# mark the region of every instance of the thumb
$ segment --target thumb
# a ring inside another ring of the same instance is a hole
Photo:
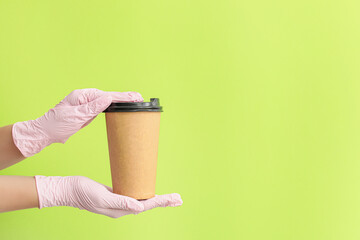
[[[116,194],[112,193],[112,201],[109,201],[109,207],[114,209],[118,209],[132,211],[138,211],[136,212],[144,211],[144,206],[142,203],[135,199],[129,197]]]

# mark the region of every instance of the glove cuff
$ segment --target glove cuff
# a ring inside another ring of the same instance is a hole
[[[36,186],[38,195],[39,203],[39,210],[46,207],[63,206],[73,206],[70,202],[71,196],[68,191],[69,189],[67,188],[68,184],[67,183],[72,180],[68,177],[54,176],[48,177],[40,175],[36,175],[35,178]]]
[[[37,124],[36,120],[29,120],[31,121],[18,122],[13,125],[12,130],[13,141],[16,146],[20,151],[24,157],[29,157],[39,152],[44,148],[52,143],[46,135]]]

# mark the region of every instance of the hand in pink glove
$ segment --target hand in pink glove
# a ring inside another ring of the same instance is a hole
[[[61,177],[57,176],[53,177],[38,176],[35,176],[39,200],[39,208],[58,206],[69,206],[78,208],[82,210],[84,209],[91,212],[108,216],[114,218],[118,218],[130,214],[137,214],[150,209],[158,207],[178,206],[182,205],[182,200],[179,194],[176,193],[163,195],[158,195],[151,199],[139,201],[135,199],[113,193],[111,188],[105,185],[96,182],[86,177],[80,176],[75,176]]]
[[[136,92],[107,92],[96,89],[82,89],[78,90],[75,90],[67,96],[58,104],[38,119],[22,122],[18,122],[13,125],[12,133],[15,145],[25,157],[29,157],[39,152],[47,146],[53,143],[65,143],[68,139],[68,138],[87,125],[100,113],[108,107],[111,102],[142,102],[143,100],[142,96]]]

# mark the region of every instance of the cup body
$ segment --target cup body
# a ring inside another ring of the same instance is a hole
[[[131,197],[140,200],[155,197],[156,171],[157,166],[160,120],[161,112],[140,112],[106,112],[106,124],[109,152],[113,191],[118,194]]]

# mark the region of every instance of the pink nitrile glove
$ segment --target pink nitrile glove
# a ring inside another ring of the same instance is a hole
[[[46,207],[65,206],[73,207],[114,218],[118,218],[126,215],[133,214],[137,215],[142,212],[158,207],[174,207],[182,205],[182,200],[179,194],[175,193],[162,195],[157,195],[153,198],[139,201],[135,199],[113,193],[111,188],[86,177],[80,176],[68,176],[64,177],[56,176],[49,177],[37,175],[35,177],[37,191],[39,199],[39,210]]]
[[[39,152],[47,146],[53,143],[65,143],[68,139],[68,138],[87,125],[100,113],[106,109],[112,102],[142,102],[143,99],[140,93],[134,92],[108,92],[95,89],[79,89],[73,91],[68,95],[57,105],[42,116],[36,119],[22,122],[18,122],[13,125],[12,132],[14,143],[20,151],[24,157],[29,157]]]

